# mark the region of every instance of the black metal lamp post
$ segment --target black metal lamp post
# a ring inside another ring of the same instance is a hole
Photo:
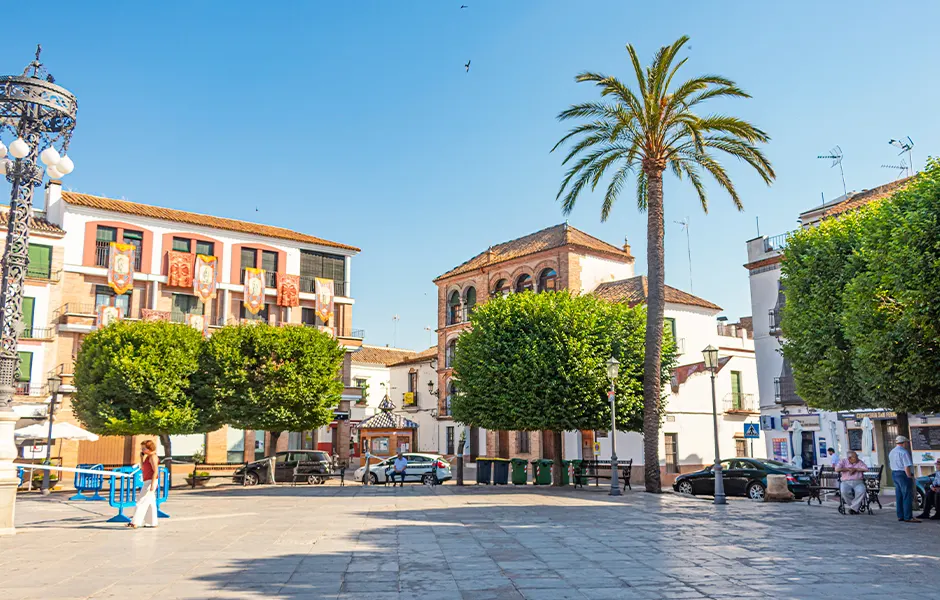
[[[726,498],[724,490],[722,470],[720,459],[717,408],[715,385],[715,379],[718,368],[718,349],[710,345],[703,350],[705,368],[710,372],[711,378],[711,385],[713,412],[714,442],[715,448],[715,460],[713,469],[715,482],[714,487],[714,504],[721,505],[726,504]]]
[[[51,467],[51,452],[53,441],[53,426],[57,400],[58,395],[61,382],[61,378],[57,374],[53,374],[47,380],[49,393],[51,394],[48,414],[49,424],[46,448],[46,457],[45,464]],[[50,469],[44,469],[42,488],[41,491],[42,495],[48,495],[50,492]]]
[[[618,458],[616,452],[616,437],[617,433],[616,418],[615,387],[615,382],[619,373],[619,361],[612,357],[606,362],[607,374],[611,384],[610,390],[608,395],[611,407],[611,487],[609,496],[620,496]]]
[[[17,347],[22,324],[23,285],[28,266],[29,233],[34,189],[42,183],[44,174],[37,158],[46,166],[45,175],[52,179],[58,179],[74,170],[74,163],[66,155],[76,120],[77,101],[69,91],[55,84],[52,76],[48,74],[39,59],[41,48],[37,47],[35,58],[19,76],[0,76],[0,172],[12,185],[6,244],[3,255],[2,282],[0,286],[0,534],[14,534],[13,519],[16,487],[15,468],[11,462],[17,455],[12,433],[17,419],[12,409],[15,377],[19,366]],[[8,148],[2,144],[4,135],[14,138]]]

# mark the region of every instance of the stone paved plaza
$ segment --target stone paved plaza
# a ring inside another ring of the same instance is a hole
[[[614,501],[599,490],[412,486],[402,489],[329,486],[312,487],[242,488],[174,492],[165,508],[172,516],[155,529],[134,531],[103,521],[114,513],[105,503],[67,503],[64,496],[23,498],[18,504],[18,536],[0,539],[1,597],[7,600],[31,598],[335,598],[449,600],[455,599],[782,598],[924,599],[938,597],[937,575],[940,564],[940,523],[899,524],[890,507],[873,516],[842,517],[830,506],[756,504],[742,499],[717,508],[707,500],[633,491]]]

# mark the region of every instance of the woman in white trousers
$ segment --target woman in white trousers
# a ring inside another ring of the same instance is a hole
[[[143,486],[139,492],[139,496],[136,503],[134,516],[128,526],[135,529],[142,526],[149,527],[157,527],[158,523],[156,497],[158,485],[159,464],[156,454],[156,444],[151,440],[147,440],[141,443],[141,468],[143,480]]]

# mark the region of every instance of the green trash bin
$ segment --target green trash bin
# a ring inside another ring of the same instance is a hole
[[[526,485],[528,477],[527,472],[527,460],[520,458],[511,458],[512,476],[512,483],[515,485]]]
[[[570,461],[573,467],[573,473],[574,481],[576,486],[584,486],[587,482],[587,477],[583,473],[583,459],[573,459]]]
[[[570,470],[570,466],[573,460],[562,460],[562,474],[561,479],[563,487],[570,485],[570,476],[569,478]]]
[[[502,458],[492,458],[493,482],[494,485],[508,485],[509,481],[509,472],[510,460]]]
[[[476,462],[476,482],[479,484],[490,484],[491,482],[492,459],[479,457]]]
[[[551,472],[551,468],[553,461],[549,459],[539,459],[531,461],[533,472],[533,485],[551,485],[552,479]]]

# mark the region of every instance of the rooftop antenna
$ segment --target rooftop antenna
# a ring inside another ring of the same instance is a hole
[[[847,190],[844,175],[844,171],[842,166],[843,154],[841,148],[837,145],[829,151],[829,155],[819,155],[817,159],[828,159],[832,160],[831,167],[839,166],[843,184],[844,196],[847,196]]]
[[[906,152],[908,155],[908,160],[910,167],[910,174],[914,174],[914,163],[912,157],[912,149],[914,144],[909,136],[902,140],[897,140],[893,139],[889,140],[889,144],[901,150],[898,155],[904,154]]]
[[[400,320],[400,316],[396,313],[392,318],[394,323],[393,342],[393,347],[398,347],[397,342],[397,335],[398,323]]]
[[[881,168],[891,169],[895,169],[899,171],[896,180],[900,178],[909,168],[905,159],[902,158],[899,165],[894,165],[882,164]]]
[[[692,276],[692,264],[690,240],[689,224],[690,220],[688,216],[682,220],[674,222],[683,228],[687,235],[687,246],[689,270],[690,287],[689,292],[694,294]]]

